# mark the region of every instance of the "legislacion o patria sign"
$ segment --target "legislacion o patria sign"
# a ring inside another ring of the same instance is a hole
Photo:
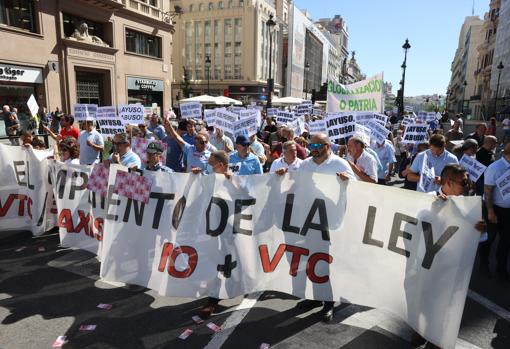
[[[18,66],[5,64],[0,64],[0,81],[28,82],[29,83],[43,83],[42,74],[42,69],[22,66]]]

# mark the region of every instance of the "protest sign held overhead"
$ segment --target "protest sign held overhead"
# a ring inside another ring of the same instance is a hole
[[[117,116],[117,108],[114,106],[109,106],[105,107],[97,107],[96,119],[99,126],[100,133],[102,134],[103,138],[113,137],[116,133],[125,132],[125,127],[120,117]]]
[[[330,80],[328,83],[327,96],[327,112],[354,112],[369,111],[382,113],[384,109],[383,100],[383,74],[381,73],[369,79],[357,82],[350,85],[343,85]]]
[[[267,116],[270,117],[274,117],[276,116],[278,112],[278,108],[267,108]]]
[[[190,102],[186,103],[181,103],[179,107],[180,107],[181,117],[184,119],[192,118],[197,119],[201,119],[202,117],[202,106],[200,102]]]
[[[257,110],[253,110],[256,112],[246,116],[246,115],[239,120],[234,123],[234,127],[235,131],[234,136],[236,137],[240,135],[244,135],[249,137],[257,133],[258,129],[259,111]]]
[[[356,122],[353,113],[328,113],[326,119],[326,123],[329,139],[334,140],[344,138],[351,136],[355,131]]]
[[[127,105],[118,105],[118,114],[122,121],[124,125],[138,125],[145,122],[144,121],[145,109],[143,105],[139,104],[131,104]]]
[[[215,123],[215,127],[222,129],[226,133],[233,136],[235,132],[235,124],[238,119],[238,115],[234,113],[230,112],[223,108],[217,108],[216,111]]]
[[[327,133],[326,120],[318,120],[311,122],[307,125],[309,125],[309,131],[310,135],[313,135],[319,133]]]
[[[427,143],[428,132],[427,134],[428,125],[420,124],[413,123],[415,124],[410,124],[406,125],[403,138],[402,143],[409,144],[414,144]]]
[[[204,120],[207,124],[209,126],[213,126],[213,128],[216,124],[216,110],[214,109],[205,109],[204,112]]]
[[[277,123],[287,124],[293,121],[295,117],[294,113],[290,112],[282,111],[278,111],[277,114],[276,119]]]
[[[380,144],[384,143],[388,136],[390,132],[391,131],[387,129],[383,126],[375,119],[368,123],[368,127],[370,128],[371,132],[371,139],[379,144]]]
[[[35,98],[33,94],[31,94],[31,95],[28,101],[27,100],[27,105],[29,109],[32,116],[37,115],[39,108],[39,107]]]
[[[95,104],[75,104],[74,107],[74,113],[75,121],[79,122],[84,121],[94,121],[95,119],[98,106]]]

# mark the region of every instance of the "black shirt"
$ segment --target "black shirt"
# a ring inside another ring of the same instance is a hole
[[[468,139],[473,139],[477,142],[480,149],[483,145],[484,140],[485,136],[480,136],[475,132],[471,133],[465,138]]]
[[[494,153],[482,147],[477,151],[476,156],[476,160],[483,164],[483,165],[488,166],[494,162],[495,160]],[[476,190],[475,188],[476,195],[478,195],[482,196],[484,192],[484,174],[482,174],[476,183]]]

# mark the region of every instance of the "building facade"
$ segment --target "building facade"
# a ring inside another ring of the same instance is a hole
[[[228,0],[224,1],[182,0],[170,0],[171,5],[181,6],[184,12],[176,21],[173,62],[175,73],[173,82],[174,92],[173,98],[174,102],[185,97],[185,92],[193,96],[202,94],[223,95],[248,103],[252,102],[261,103],[267,99],[267,80],[270,74],[269,67],[271,57],[271,76],[275,81],[274,94],[278,95],[281,88],[281,65],[276,63],[281,61],[281,25],[284,20],[277,15],[277,8],[281,16],[288,16],[284,4],[268,0]],[[266,24],[271,14],[276,24],[271,32]],[[189,80],[189,86],[185,89],[183,85],[185,80]]]
[[[33,94],[39,106],[52,111],[58,108],[67,113],[72,113],[74,104],[81,103],[90,103],[102,106],[136,103],[152,106],[155,102],[161,111],[170,107],[172,34],[173,28],[167,1],[159,0],[86,0],[68,1],[42,0],[0,1],[0,37],[3,47],[0,57],[0,104],[18,108],[20,119],[28,116],[27,100]]]
[[[448,110],[457,113],[463,112],[469,114],[471,113],[470,98],[475,94],[476,84],[474,72],[475,72],[478,58],[477,49],[482,39],[482,35],[483,21],[476,16],[467,16],[461,28],[458,46],[451,67],[452,74],[449,86]]]
[[[490,88],[493,93],[489,106],[489,110],[492,112],[491,116],[501,113],[510,114],[510,0],[500,0],[501,5],[499,13],[499,21],[494,54],[490,83]],[[497,68],[501,62],[503,66],[502,70]],[[498,91],[498,98],[496,102],[496,91]],[[499,81],[499,89],[498,86],[498,79]]]
[[[501,0],[492,0],[490,3],[489,12],[485,13],[482,31],[484,36],[483,40],[478,47],[478,58],[477,67],[475,71],[476,87],[475,95],[471,96],[471,101],[473,112],[473,116],[477,119],[486,119],[491,112],[490,107],[493,96],[493,92],[490,85],[494,62],[494,56],[496,45],[496,37],[498,30],[500,7]]]

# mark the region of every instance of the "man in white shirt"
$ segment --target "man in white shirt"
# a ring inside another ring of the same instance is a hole
[[[283,146],[283,156],[275,160],[272,164],[270,169],[270,173],[276,173],[281,175],[287,172],[293,172],[298,170],[303,160],[297,158],[297,150],[295,141],[291,140],[284,143]]]
[[[362,139],[356,136],[354,136],[349,139],[347,144],[348,154],[347,160],[352,170],[356,176],[356,178],[362,181],[372,183],[377,183],[377,162],[375,158],[365,150],[365,144]]]

